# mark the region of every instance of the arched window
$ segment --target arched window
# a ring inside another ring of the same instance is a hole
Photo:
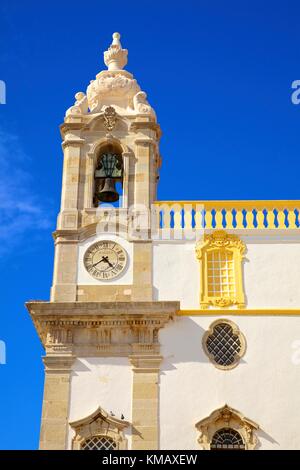
[[[210,448],[212,450],[245,450],[245,445],[241,436],[236,430],[229,428],[222,428],[216,432],[213,436]]]
[[[242,277],[242,261],[245,250],[245,244],[235,235],[228,234],[222,230],[218,230],[209,235],[205,235],[203,240],[199,241],[196,246],[196,254],[201,266],[201,283],[200,304],[204,309],[211,305],[226,307],[232,305],[236,305],[240,308],[244,308],[244,297]]]
[[[113,204],[119,201],[119,199],[123,191],[123,160],[121,151],[112,144],[109,144],[102,148],[101,152],[97,159],[95,173],[94,198],[94,206],[96,207],[102,203],[106,203]]]
[[[81,450],[116,450],[117,446],[115,441],[111,438],[106,436],[92,436],[84,441],[81,445]]]
[[[129,423],[123,419],[119,419],[114,416],[112,416],[99,406],[93,413],[79,420],[71,422],[70,425],[74,432],[72,443],[72,448],[75,450],[125,450],[127,447],[127,440],[124,434],[124,430],[129,426]]]
[[[195,426],[199,432],[198,442],[201,446],[203,450],[253,450],[257,446],[258,440],[256,432],[259,428],[258,424],[247,418],[243,414],[225,404],[223,407],[214,411],[207,417],[198,422]]]
[[[226,319],[217,320],[211,324],[210,329],[203,335],[203,347],[206,354],[216,367],[223,369],[230,369],[236,366],[241,358],[244,354],[246,349],[246,342],[244,336],[240,331],[237,325],[231,321]]]

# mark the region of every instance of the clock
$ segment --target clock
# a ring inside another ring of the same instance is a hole
[[[103,281],[114,279],[124,271],[127,263],[127,252],[117,243],[110,240],[102,240],[95,243],[88,248],[84,255],[84,266],[89,274],[96,279]]]

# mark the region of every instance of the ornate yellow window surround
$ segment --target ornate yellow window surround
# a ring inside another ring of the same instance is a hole
[[[196,254],[197,258],[200,262],[201,280],[200,293],[200,304],[202,308],[206,308],[210,305],[221,307],[227,307],[235,304],[239,308],[245,308],[242,274],[242,262],[246,247],[237,235],[228,234],[223,230],[218,230],[206,236],[196,244]]]

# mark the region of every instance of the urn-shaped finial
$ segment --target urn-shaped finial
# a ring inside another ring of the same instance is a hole
[[[120,40],[120,34],[117,32],[115,32],[112,37],[113,37],[113,41],[108,50],[104,52],[104,60],[105,64],[108,68],[109,71],[117,71],[123,69],[127,63],[127,57],[128,53],[127,49],[123,49]]]

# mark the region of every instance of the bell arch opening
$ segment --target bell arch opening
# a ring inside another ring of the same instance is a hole
[[[94,188],[93,203],[94,207],[98,207],[104,204],[112,205],[116,207],[120,207],[123,196],[124,180],[123,150],[120,146],[114,143],[108,143],[99,150],[96,162],[94,174]]]

